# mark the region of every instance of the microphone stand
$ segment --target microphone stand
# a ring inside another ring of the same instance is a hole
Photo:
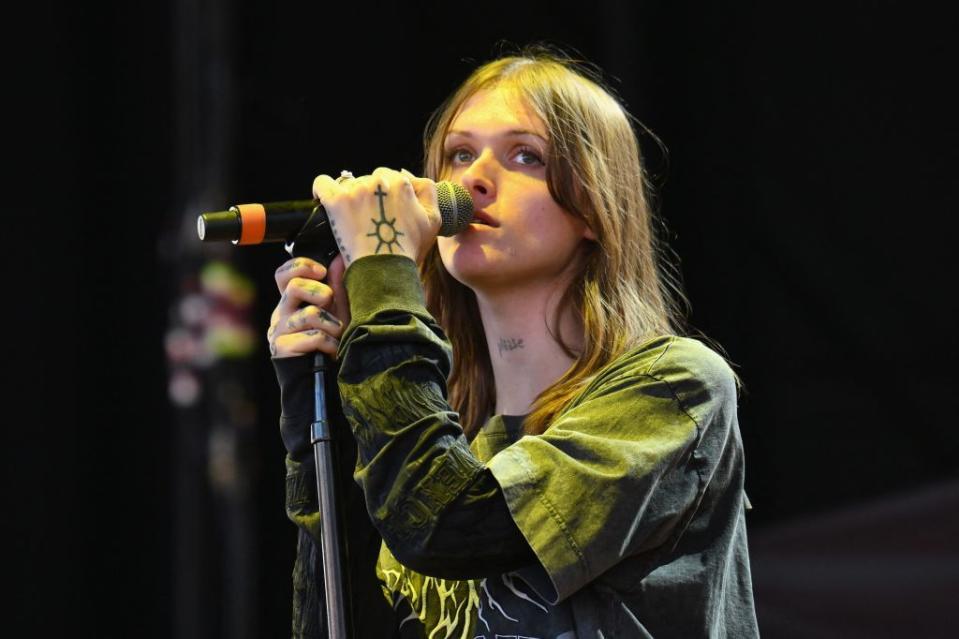
[[[336,499],[337,489],[332,435],[327,418],[327,404],[325,394],[325,380],[329,365],[327,355],[318,351],[314,357],[314,394],[315,416],[311,426],[311,442],[313,446],[321,529],[321,546],[323,562],[325,603],[328,639],[352,639],[348,633],[347,612],[344,593],[345,585],[342,568],[345,550],[340,537],[340,525]],[[322,232],[322,228],[328,224],[328,220],[322,208],[317,206],[294,241],[284,245],[291,257],[310,257],[328,267],[338,253],[337,247],[326,241],[330,234]]]
[[[197,228],[200,240],[229,239],[238,244],[252,244],[284,238],[290,240],[285,231],[295,231],[295,239],[286,242],[286,250],[293,257],[308,256],[328,267],[339,252],[330,230],[326,212],[317,200],[267,204],[234,206],[228,211],[205,213],[197,219]],[[343,577],[342,567],[347,548],[340,540],[340,525],[336,505],[336,483],[332,437],[327,418],[327,406],[325,396],[325,379],[329,363],[324,354],[317,351],[314,358],[315,414],[311,427],[311,442],[314,452],[319,510],[321,518],[321,546],[323,562],[328,639],[351,639],[346,627],[353,617],[348,617],[344,594],[347,582]],[[473,216],[473,202],[468,192],[460,186],[440,181],[436,193],[438,210],[442,218],[441,235],[452,235],[466,228]],[[243,206],[249,206],[249,228],[244,226]],[[296,231],[305,210],[310,211],[303,226]],[[269,209],[271,226],[267,228],[265,216]],[[243,235],[249,229],[250,237]]]
[[[343,592],[342,560],[343,550],[340,539],[336,503],[335,476],[333,458],[333,441],[328,422],[325,394],[325,376],[327,369],[327,355],[317,351],[314,358],[314,386],[315,418],[311,426],[311,442],[313,446],[316,474],[318,501],[321,520],[321,537],[328,634],[329,639],[348,639],[346,627],[346,610]]]

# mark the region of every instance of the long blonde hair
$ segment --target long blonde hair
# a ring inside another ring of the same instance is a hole
[[[560,378],[538,395],[523,425],[528,434],[541,434],[569,401],[595,376],[596,372],[625,351],[654,336],[679,333],[686,301],[672,266],[661,260],[647,193],[648,181],[643,167],[636,133],[623,107],[588,69],[553,51],[528,50],[519,55],[497,59],[476,69],[432,116],[425,131],[425,175],[437,181],[448,171],[443,150],[449,127],[466,101],[477,92],[494,88],[513,89],[545,124],[549,143],[546,177],[552,198],[570,214],[584,221],[597,237],[595,242],[584,240],[582,265],[558,304],[554,325],[559,326],[559,313],[571,304],[587,335],[582,351],[575,352],[560,333],[551,335],[574,363]],[[492,366],[474,292],[447,273],[435,245],[420,268],[429,310],[445,330],[453,346],[453,367],[449,381],[449,404],[460,413],[466,435],[472,438],[494,409],[496,400]]]

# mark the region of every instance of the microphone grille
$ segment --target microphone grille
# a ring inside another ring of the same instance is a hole
[[[441,181],[436,185],[438,206],[442,219],[442,225],[438,235],[449,236],[455,235],[468,227],[473,217],[474,207],[472,199],[468,191],[460,185],[446,181]]]

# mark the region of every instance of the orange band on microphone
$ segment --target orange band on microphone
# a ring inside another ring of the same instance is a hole
[[[262,242],[265,236],[266,226],[266,214],[265,209],[262,204],[255,203],[237,205],[236,207],[240,214],[241,230],[241,236],[238,245],[258,244]]]

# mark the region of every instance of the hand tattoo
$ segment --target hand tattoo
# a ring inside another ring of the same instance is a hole
[[[338,326],[342,326],[342,322],[336,318],[334,316],[324,309],[321,309],[319,313],[322,319],[326,320],[328,322]]]
[[[371,219],[374,225],[374,232],[366,234],[369,237],[376,236],[378,240],[376,251],[377,255],[384,244],[391,254],[393,253],[392,246],[395,243],[400,250],[404,250],[397,237],[405,234],[395,228],[395,224],[396,218],[390,219],[386,219],[383,200],[387,193],[383,191],[381,186],[378,186],[375,195],[379,198],[380,220]]]
[[[300,265],[298,260],[294,260],[290,262],[279,267],[276,272],[279,273],[285,272],[293,269]]]
[[[340,342],[337,339],[326,333],[322,333],[324,340],[332,344],[336,345]],[[305,335],[314,336],[321,333],[321,331],[317,329],[312,329],[305,331]]]
[[[340,253],[343,257],[346,265],[350,264],[351,258],[349,252],[345,251],[343,243],[339,233],[336,227],[335,222],[332,218],[329,218],[329,223],[335,240]]]

